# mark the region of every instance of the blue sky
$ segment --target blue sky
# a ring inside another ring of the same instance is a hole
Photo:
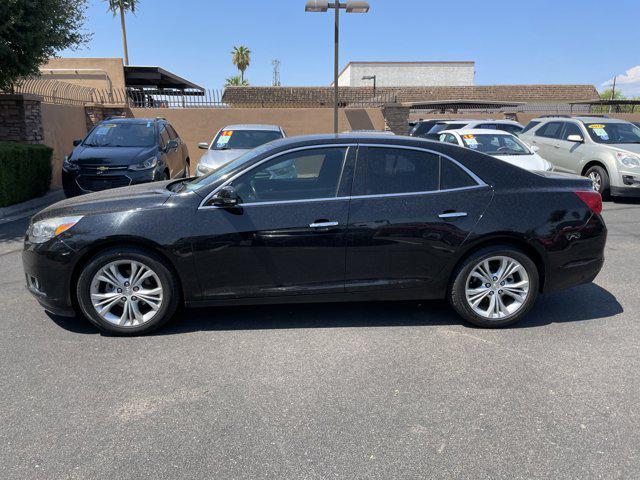
[[[452,2],[429,0],[369,0],[371,7],[369,14],[342,14],[341,19],[341,67],[348,61],[386,61],[476,60],[476,84],[591,83],[599,88],[615,74],[620,75],[640,64],[638,22],[640,7],[638,0],[537,0],[522,2],[515,0],[459,0]],[[281,84],[290,86],[309,85],[328,85],[332,79],[333,52],[332,18],[330,14],[304,13],[304,0],[142,0],[138,13],[127,16],[130,62],[135,65],[159,65],[208,88],[222,88],[225,78],[236,74],[228,53],[234,45],[245,45],[252,50],[252,62],[245,75],[253,85],[271,85],[273,58],[281,59]],[[119,20],[108,13],[104,0],[90,0],[85,30],[94,33],[91,42],[82,50],[60,52],[60,56],[86,56],[107,57],[122,56]],[[627,92],[640,94],[640,69],[631,71],[622,86]]]

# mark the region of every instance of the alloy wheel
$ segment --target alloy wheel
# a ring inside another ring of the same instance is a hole
[[[486,319],[494,320],[501,319],[514,315],[523,307],[529,294],[530,282],[525,268],[516,260],[507,256],[494,256],[481,261],[474,266],[466,279],[465,288],[465,295],[468,305],[476,314]]]
[[[117,260],[108,263],[99,269],[92,278],[90,289],[91,302],[97,314],[106,321],[112,324],[123,327],[134,327],[146,323],[155,317],[162,305],[164,298],[162,285],[158,276],[150,267],[137,260]]]
[[[589,173],[589,178],[590,178],[592,182],[592,187],[594,191],[600,192],[601,191],[602,179],[600,175],[597,171],[593,171]]]

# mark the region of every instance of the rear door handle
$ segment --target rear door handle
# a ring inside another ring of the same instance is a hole
[[[466,217],[468,215],[467,212],[446,212],[438,215],[439,218],[444,219],[450,219]]]
[[[334,227],[339,225],[339,222],[335,221],[319,221],[317,222],[312,223],[308,226],[311,228],[321,228]]]

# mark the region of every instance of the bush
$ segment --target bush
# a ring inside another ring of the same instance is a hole
[[[0,142],[0,208],[40,196],[49,191],[52,172],[51,161],[53,150],[45,145],[4,142]]]

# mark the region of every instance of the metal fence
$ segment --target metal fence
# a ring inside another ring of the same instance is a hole
[[[433,107],[428,105],[420,106],[415,106],[411,108],[411,113],[422,114],[489,114],[512,113],[536,113],[575,115],[595,113],[595,108],[592,108],[588,105],[578,105],[567,103],[531,103],[508,106],[485,106],[475,105],[468,103],[452,103],[445,106]]]
[[[82,106],[86,104],[94,101],[94,95],[95,89],[55,80],[35,78],[30,78],[22,81],[14,87],[15,93],[35,94],[41,96],[46,103],[65,104]]]
[[[98,90],[94,91],[94,98],[96,103],[109,103],[124,104],[132,108],[225,108],[229,106],[222,101],[222,91],[213,89],[201,91],[183,91],[140,89],[127,88],[125,89],[113,89],[112,91]]]
[[[333,108],[335,95],[333,88],[317,88],[289,87],[267,88],[263,90],[259,87],[251,88],[234,87],[224,91],[223,99],[229,106],[244,108]],[[380,107],[385,104],[397,102],[396,93],[370,89],[354,89],[341,87],[338,96],[338,105],[342,108],[348,107],[355,108]]]

